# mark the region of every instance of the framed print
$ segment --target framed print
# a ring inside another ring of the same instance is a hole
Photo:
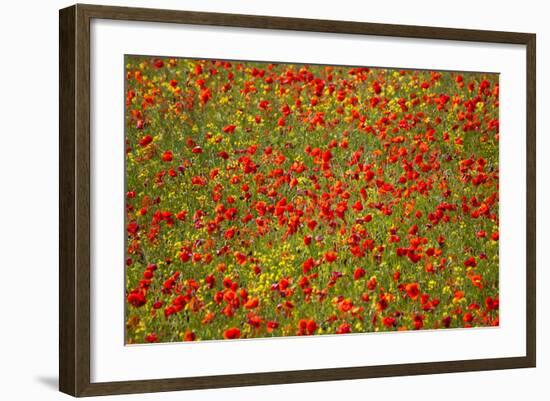
[[[533,367],[536,361],[535,268],[535,34],[83,5],[60,10],[60,390],[74,396],[84,396]]]

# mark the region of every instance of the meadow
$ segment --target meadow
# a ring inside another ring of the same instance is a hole
[[[125,205],[126,256],[125,267],[126,287],[126,344],[207,340],[499,326],[499,97],[498,74],[251,62],[126,56],[125,61]]]

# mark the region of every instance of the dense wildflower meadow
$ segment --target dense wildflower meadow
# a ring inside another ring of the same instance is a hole
[[[126,253],[125,268],[126,344],[354,333],[495,326],[499,325],[499,87],[497,74],[268,63],[125,56],[125,211]]]

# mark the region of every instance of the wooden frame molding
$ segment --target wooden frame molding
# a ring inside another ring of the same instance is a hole
[[[59,115],[60,126],[59,215],[60,232],[59,237],[60,266],[59,309],[59,387],[62,392],[75,396],[86,396],[213,388],[397,376],[534,367],[536,363],[536,128],[536,39],[535,34],[335,21],[149,9],[84,5],[77,5],[59,11],[59,43],[60,53],[59,88],[60,92]],[[118,20],[158,22],[233,27],[254,28],[415,38],[517,44],[526,46],[527,87],[527,188],[526,287],[527,301],[526,320],[527,356],[519,357],[325,369],[149,380],[91,383],[90,377],[90,106],[90,23],[92,18]]]

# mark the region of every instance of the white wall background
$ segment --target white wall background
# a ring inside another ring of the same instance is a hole
[[[58,225],[57,221],[58,161],[58,9],[70,5],[70,0],[28,1],[4,2],[0,18],[0,345],[0,396],[6,400],[29,399],[56,400],[69,398],[57,391]],[[544,379],[550,375],[550,349],[546,343],[550,321],[547,315],[550,299],[544,284],[549,276],[545,269],[550,262],[550,256],[544,249],[550,237],[545,227],[550,223],[550,214],[546,206],[550,201],[550,158],[544,153],[550,151],[550,120],[544,112],[549,106],[550,94],[550,29],[544,2],[535,0],[518,2],[466,0],[444,3],[440,1],[400,0],[369,2],[364,1],[274,0],[267,2],[240,0],[188,0],[124,1],[95,1],[102,4],[345,20],[533,32],[537,33],[538,149],[538,252],[538,368],[531,369],[317,383],[158,394],[105,397],[101,400],[177,400],[273,400],[306,398],[322,400],[370,398],[390,400],[403,398],[428,400],[499,399],[543,399],[547,389]]]

